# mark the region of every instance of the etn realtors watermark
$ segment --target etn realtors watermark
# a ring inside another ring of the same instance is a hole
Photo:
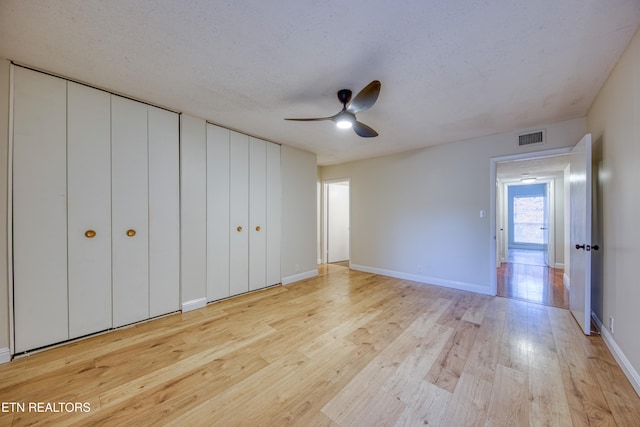
[[[89,402],[0,402],[0,413],[66,413],[91,412],[91,406]]]

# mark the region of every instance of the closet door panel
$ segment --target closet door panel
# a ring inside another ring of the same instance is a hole
[[[267,245],[266,250],[266,284],[269,286],[281,283],[281,208],[282,202],[281,189],[282,185],[281,180],[281,149],[279,144],[268,143],[266,149],[266,193],[267,197],[266,202],[266,219],[267,223],[266,232]]]
[[[180,306],[179,235],[179,118],[176,113],[153,107],[148,107],[148,127],[149,137],[148,141],[149,187],[149,313],[151,317],[179,310]]]
[[[251,137],[250,140],[249,163],[249,218],[250,222],[249,231],[249,289],[254,290],[266,287],[266,233],[267,233],[266,220],[266,142],[262,140]]]
[[[145,319],[149,317],[148,195],[147,138],[147,105],[116,96],[112,96],[112,214],[113,300],[113,326],[117,327]]]
[[[229,280],[230,218],[229,206],[230,188],[230,131],[208,123],[207,128],[207,300],[212,301],[222,299],[230,296]]]
[[[66,81],[19,67],[15,67],[14,82],[13,163],[13,232],[15,352],[21,352],[68,339],[67,264],[66,159]]]
[[[111,204],[110,123],[110,94],[68,81],[67,120],[68,246],[69,335],[73,338],[110,328],[112,324],[111,289]]]
[[[230,295],[236,295],[249,291],[248,276],[249,226],[248,222],[249,196],[248,192],[249,182],[248,162],[249,154],[249,137],[231,130],[230,147],[230,265]]]

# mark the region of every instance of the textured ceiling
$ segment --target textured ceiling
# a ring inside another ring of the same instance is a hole
[[[504,182],[509,181],[517,181],[522,179],[525,175],[539,179],[563,176],[564,169],[570,164],[570,154],[559,155],[521,160],[511,161],[498,163],[496,169],[496,174],[497,178]]]
[[[411,0],[396,2],[385,0],[318,1],[314,0],[216,0],[102,0],[0,0],[0,56],[34,67],[206,119],[249,134],[315,152],[320,164],[331,164],[508,131],[522,130],[548,123],[584,116],[595,96],[640,24],[640,0]],[[379,131],[380,137],[365,140],[328,122],[287,122],[282,118],[328,116],[341,110],[335,92],[344,87],[357,91],[375,78],[382,82],[382,91],[375,107],[358,115],[358,119]]]

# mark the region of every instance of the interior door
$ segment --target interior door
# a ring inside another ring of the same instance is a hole
[[[113,319],[114,328],[149,318],[149,271],[148,222],[149,218],[148,201],[148,136],[147,105],[116,96],[112,96],[112,199]]]
[[[230,260],[229,283],[231,296],[247,292],[249,288],[248,283],[249,229],[249,173],[248,169],[249,147],[249,137],[232,130],[230,140]]]
[[[546,183],[545,188],[543,206],[543,223],[541,227],[543,243],[544,257],[544,261],[547,266],[554,267],[550,263],[550,251],[549,230],[550,217],[551,193],[551,183]]]
[[[68,339],[67,248],[67,234],[66,143],[66,81],[58,78],[15,66],[14,83],[13,164],[13,230],[15,353],[21,352]]]
[[[111,158],[110,152],[111,124],[110,116],[111,98],[108,93],[68,81],[67,122],[68,251],[69,337],[74,338],[112,327],[111,268]]]
[[[281,150],[280,145],[273,143],[267,143],[266,151],[267,161],[266,181],[267,185],[266,219],[267,223],[266,234],[267,243],[266,266],[266,275],[267,285],[269,286],[281,283],[281,206],[282,202],[281,189]]]
[[[148,188],[149,218],[148,228],[149,240],[149,316],[152,317],[179,310],[180,306],[180,271],[179,190],[179,119],[178,114],[159,108],[148,106],[148,168],[149,184]]]
[[[207,210],[207,296],[208,302],[230,297],[229,278],[230,258],[229,254],[230,224],[229,199],[230,195],[230,167],[229,162],[230,130],[210,124],[207,124],[207,147],[206,151],[207,161],[206,171],[207,175]]]
[[[251,137],[249,151],[249,201],[249,289],[254,290],[266,287],[266,166],[266,141]]]
[[[592,219],[591,215],[592,199],[592,148],[591,135],[587,134],[582,139],[572,150],[570,162],[570,246],[571,250],[570,263],[570,310],[585,334],[590,336],[591,302],[591,225]]]
[[[328,208],[327,229],[328,227],[327,246],[327,258],[329,263],[344,261],[349,259],[349,187],[348,183],[332,183],[327,186],[328,196],[327,200]]]

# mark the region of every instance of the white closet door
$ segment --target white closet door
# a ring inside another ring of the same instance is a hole
[[[230,296],[229,279],[230,215],[229,208],[230,186],[230,151],[230,131],[208,123],[207,128],[207,300],[212,301],[222,299]]]
[[[151,317],[179,310],[180,306],[179,233],[179,118],[176,113],[148,106],[148,117],[149,213],[149,313]]]
[[[269,286],[281,283],[281,206],[282,202],[281,189],[281,152],[280,145],[268,143],[266,147],[266,192],[267,196],[266,203],[266,237],[267,241],[266,256],[266,284]]]
[[[68,339],[67,266],[66,158],[66,81],[15,66],[14,83],[13,164],[13,231],[15,352],[21,352]]]
[[[113,326],[117,327],[149,318],[148,195],[147,138],[147,105],[112,95],[112,248],[113,270]]]
[[[230,255],[230,295],[236,295],[249,291],[248,278],[249,225],[248,221],[249,197],[248,191],[249,185],[248,161],[249,157],[249,137],[231,130],[230,135]]]
[[[249,165],[249,218],[250,222],[249,233],[249,289],[254,290],[266,287],[266,232],[267,232],[266,221],[266,141],[250,137]]]
[[[68,81],[67,119],[68,246],[69,337],[73,338],[110,328],[112,324],[111,285],[111,198],[110,129],[110,94]]]

